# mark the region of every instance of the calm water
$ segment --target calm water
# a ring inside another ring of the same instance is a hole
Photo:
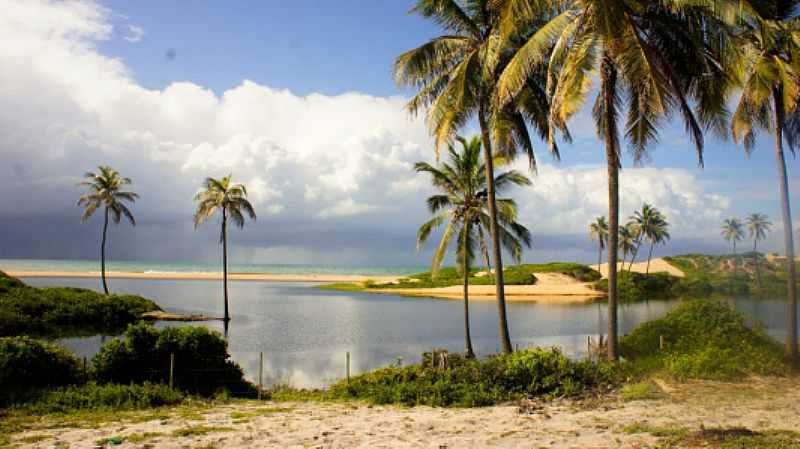
[[[353,372],[360,372],[395,362],[399,356],[407,363],[418,361],[421,353],[434,347],[458,351],[463,350],[462,305],[460,301],[335,292],[313,288],[310,283],[242,282],[229,282],[232,319],[229,330],[230,352],[252,381],[257,378],[259,351],[264,351],[264,384],[287,382],[294,386],[307,387],[322,386],[344,376],[346,352],[351,352]],[[509,303],[509,314],[513,342],[521,346],[560,346],[569,356],[585,356],[587,336],[605,332],[606,326],[606,304],[561,305],[528,303]],[[222,306],[220,281],[129,280],[111,279],[113,291],[138,294],[154,299],[167,311],[220,315]],[[498,352],[496,303],[472,301],[471,316],[473,343],[478,354]],[[774,336],[781,338],[784,332],[785,302],[777,301],[731,300],[738,309],[762,322]],[[622,306],[619,311],[621,332],[626,333],[639,323],[663,315],[678,302],[650,301]],[[24,281],[35,286],[63,285],[98,289],[98,281],[93,279],[29,278]],[[105,337],[66,339],[63,344],[81,356],[93,356]],[[201,324],[222,332],[220,321]]]

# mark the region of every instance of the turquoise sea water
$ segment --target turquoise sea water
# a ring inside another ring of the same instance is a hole
[[[348,274],[371,275],[402,275],[428,271],[426,266],[346,266],[318,265],[283,264],[245,264],[229,262],[228,269],[229,273],[268,274]],[[219,263],[187,262],[152,262],[130,261],[107,261],[106,266],[107,271],[141,272],[189,273],[221,272],[221,267]],[[49,271],[72,272],[99,271],[101,267],[98,260],[56,260],[34,259],[0,259],[0,270],[7,271]]]

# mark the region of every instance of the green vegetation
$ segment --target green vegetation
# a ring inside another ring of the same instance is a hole
[[[17,279],[0,272],[0,336],[23,335],[62,336],[119,332],[129,324],[141,320],[143,312],[162,310],[153,302],[140,296],[128,295],[103,295],[90,290],[64,287],[48,288],[36,288],[28,286]]]
[[[661,318],[641,324],[628,335],[622,338],[620,343],[622,355],[632,362],[622,367],[639,374],[659,372],[669,375],[679,380],[692,379],[731,379],[751,374],[786,375],[792,367],[783,360],[781,346],[760,328],[752,329],[745,325],[743,316],[721,300],[688,300]]]
[[[682,427],[672,427],[654,426],[643,423],[635,423],[624,427],[623,432],[631,434],[646,433],[660,438],[660,443],[658,447],[670,448],[689,447],[711,447],[721,449],[755,448],[766,449],[800,449],[800,432],[789,430],[777,430],[755,431],[740,427],[728,428],[705,428],[695,431]]]
[[[192,393],[207,396],[226,390],[237,396],[253,396],[256,392],[255,387],[244,380],[242,369],[235,363],[229,359],[226,342],[218,332],[211,331],[204,327],[168,327],[161,331],[145,323],[130,325],[122,338],[116,338],[106,343],[93,358],[93,374],[98,382],[117,383],[141,383],[148,382],[167,383],[169,379],[170,356],[174,353],[174,384],[176,388]]]
[[[649,380],[643,380],[645,381],[636,382],[623,385],[620,391],[620,396],[624,401],[645,400],[661,399],[666,396],[659,387]]]
[[[204,435],[210,433],[215,433],[233,431],[234,429],[230,427],[197,425],[189,426],[175,430],[171,435],[180,437],[193,436],[197,436]]]
[[[181,392],[162,384],[152,384],[147,382],[139,385],[100,384],[90,383],[79,386],[72,386],[44,391],[37,396],[36,400],[21,406],[25,411],[32,414],[66,413],[85,410],[134,410],[145,409],[182,403],[187,397]]]
[[[79,369],[77,359],[69,352],[59,347],[49,343],[23,336],[21,337],[0,337],[0,406],[29,397],[33,391],[48,387],[57,387],[73,384],[79,381]]]
[[[576,395],[601,386],[612,384],[615,379],[613,367],[585,361],[572,361],[556,349],[544,349],[540,348],[493,356],[483,360],[478,360],[442,351],[424,353],[422,363],[405,367],[389,366],[336,383],[323,393],[311,393],[322,399],[356,399],[378,404],[392,404],[469,407],[490,405],[505,401],[533,396],[547,398]]]

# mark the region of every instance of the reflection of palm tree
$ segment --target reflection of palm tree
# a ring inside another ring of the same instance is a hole
[[[637,2],[635,6],[628,0],[606,0],[602,2],[579,0],[571,2],[557,2],[561,7],[555,16],[528,37],[508,63],[496,84],[500,102],[509,101],[527,84],[528,75],[545,70],[553,83],[549,83],[551,130],[562,128],[573,115],[579,111],[591,93],[597,92],[593,115],[599,138],[604,141],[608,176],[608,218],[609,222],[608,257],[609,359],[618,359],[617,322],[617,259],[619,223],[619,175],[622,137],[618,131],[623,128],[636,161],[640,160],[657,137],[659,123],[674,110],[683,117],[690,136],[702,154],[702,126],[723,123],[726,114],[724,88],[718,85],[730,79],[725,73],[725,65],[714,60],[722,45],[716,46],[720,26],[709,10],[695,2],[644,2]],[[501,37],[505,28],[531,28],[542,14],[537,8],[511,6],[501,21]],[[690,100],[697,100],[699,117],[695,116]],[[499,2],[513,5],[548,2]],[[590,88],[595,80],[599,82],[599,89]],[[628,119],[624,126],[619,125],[625,115]]]
[[[731,219],[725,219],[723,224],[721,233],[723,237],[727,242],[732,244],[734,264],[734,274],[736,275],[738,271],[738,262],[736,248],[737,241],[741,241],[744,236],[743,227],[741,221],[735,217]]]
[[[602,259],[602,253],[605,248],[608,235],[608,225],[605,216],[599,216],[589,225],[590,233],[590,239],[598,241],[598,271],[599,273]]]
[[[420,161],[415,166],[416,171],[431,174],[433,185],[441,192],[427,199],[428,208],[434,216],[419,228],[417,236],[418,248],[426,241],[434,229],[446,223],[443,235],[433,257],[431,277],[435,278],[444,259],[452,237],[457,234],[456,260],[463,277],[464,317],[465,335],[465,349],[467,357],[474,357],[470,334],[469,313],[469,273],[477,251],[481,246],[479,230],[488,230],[490,221],[484,164],[481,160],[481,142],[478,136],[469,141],[458,137],[463,150],[459,153],[450,145],[448,149],[450,163],[443,163],[436,167]],[[523,245],[530,246],[530,235],[528,230],[516,221],[516,203],[511,199],[497,198],[499,227],[502,245],[519,261],[521,257]],[[530,179],[514,170],[497,175],[494,184],[498,192],[513,185],[522,186],[530,185]]]
[[[509,42],[501,44],[498,30],[501,20],[501,7],[485,0],[418,0],[412,11],[436,22],[447,34],[432,39],[428,42],[399,56],[394,63],[394,76],[399,85],[412,87],[418,91],[407,106],[412,114],[427,108],[427,124],[438,148],[451,141],[457,133],[472,117],[476,117],[481,133],[487,181],[487,192],[490,221],[489,234],[493,259],[501,345],[503,352],[510,353],[512,348],[508,327],[504,289],[501,241],[493,180],[493,158],[496,153],[513,157],[519,148],[526,152],[533,167],[535,162],[528,124],[542,137],[549,135],[551,122],[548,118],[549,97],[546,93],[548,81],[544,71],[536,71],[525,76],[525,85],[516,91],[513,98],[499,106],[493,99],[497,96],[496,79],[507,63],[510,55],[523,42],[522,35],[531,31],[527,28],[522,34],[508,33]],[[550,148],[553,153],[558,154],[554,143]]]
[[[86,180],[78,185],[90,188],[88,193],[79,198],[77,205],[85,207],[81,219],[84,222],[89,219],[98,208],[104,207],[104,221],[101,244],[101,275],[103,287],[105,294],[109,293],[106,280],[105,267],[105,249],[109,214],[114,223],[118,225],[123,215],[134,227],[136,223],[134,216],[124,202],[134,203],[138,197],[137,193],[119,190],[132,182],[129,178],[120,176],[119,172],[108,166],[99,166],[99,173],[89,172],[85,174]]]
[[[798,60],[800,28],[795,12],[800,4],[798,0],[788,0],[777,2],[764,2],[765,7],[758,11],[759,15],[742,23],[745,61],[743,77],[743,88],[737,108],[733,116],[732,127],[734,139],[742,141],[749,152],[755,144],[757,127],[773,133],[778,172],[785,252],[787,259],[787,275],[788,317],[786,351],[790,358],[796,359],[798,354],[797,305],[797,285],[788,182],[783,145],[785,139],[792,152],[800,141],[800,112],[797,107],[800,96],[800,84],[798,80]]]
[[[752,213],[745,218],[750,237],[754,240],[753,253],[753,258],[757,284],[760,286],[760,273],[758,265],[758,258],[757,245],[758,241],[766,238],[772,224],[765,214],[757,213]]]
[[[197,209],[194,215],[195,228],[211,217],[219,209],[222,214],[220,241],[223,247],[223,280],[224,302],[224,322],[226,323],[230,320],[228,299],[227,276],[227,222],[229,218],[241,229],[245,224],[245,214],[255,221],[256,215],[254,210],[247,198],[247,193],[244,185],[231,182],[231,174],[221,179],[206,178],[204,185],[205,190],[200,191],[195,197],[197,204]]]

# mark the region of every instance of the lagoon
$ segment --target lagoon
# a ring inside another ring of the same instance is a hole
[[[392,363],[411,363],[418,362],[422,352],[436,347],[456,352],[463,350],[462,301],[334,291],[318,289],[314,283],[231,281],[229,285],[232,320],[228,332],[229,349],[233,359],[243,367],[248,379],[255,380],[258,374],[259,353],[264,352],[264,385],[287,384],[297,387],[321,387],[345,376],[347,351],[351,354],[352,373],[363,372]],[[606,331],[606,303],[598,302],[588,304],[508,303],[512,341],[521,348],[532,346],[559,346],[568,356],[585,357],[588,336],[595,336]],[[110,286],[115,292],[137,294],[153,299],[169,312],[220,315],[222,306],[221,285],[218,281],[176,280],[112,279]],[[474,301],[470,303],[473,344],[479,356],[499,351],[496,304],[489,301]],[[785,301],[769,299],[730,299],[736,308],[764,326],[776,338],[782,339],[785,332]],[[679,301],[645,301],[619,305],[620,333],[627,333],[640,323],[661,316],[674,307]],[[99,280],[83,278],[23,278],[31,286],[70,286],[100,290]],[[60,343],[81,357],[91,357],[108,336],[63,339]],[[222,322],[199,323],[157,323],[160,328],[169,325],[202,325],[223,332]]]

